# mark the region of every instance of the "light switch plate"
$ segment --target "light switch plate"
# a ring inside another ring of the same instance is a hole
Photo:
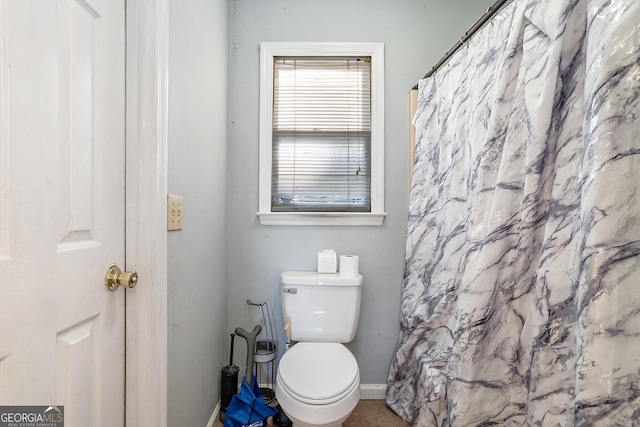
[[[183,225],[183,196],[168,194],[167,197],[167,230],[170,231],[177,230],[181,230]]]

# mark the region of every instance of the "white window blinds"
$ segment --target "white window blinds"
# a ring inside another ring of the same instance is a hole
[[[272,212],[350,212],[371,212],[371,122],[371,74],[370,57],[276,57],[274,61],[272,160]]]

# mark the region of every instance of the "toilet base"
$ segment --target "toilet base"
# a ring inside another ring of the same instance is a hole
[[[349,417],[350,413],[348,414],[342,418],[329,423],[323,424],[310,424],[300,420],[296,419],[296,420],[292,422],[292,427],[343,427],[344,420],[345,422],[348,417]]]
[[[333,423],[317,425],[318,424],[308,424],[304,423],[300,424],[294,422],[291,427],[343,427],[343,423],[348,417],[348,416],[343,420],[342,420],[337,424]]]
[[[278,401],[288,418],[292,421],[293,427],[342,427],[344,422],[351,414],[355,408],[359,400],[360,394],[358,385],[345,398],[340,401],[327,405],[322,405],[315,407],[312,405],[302,405],[283,392],[279,393],[277,387],[276,394]],[[336,418],[332,418],[330,414],[337,414]]]
[[[295,423],[294,424],[293,422],[292,427],[304,427],[306,426],[302,426]],[[343,423],[340,423],[340,424],[333,426],[333,425],[330,427],[343,427]],[[318,426],[313,426],[316,427]]]

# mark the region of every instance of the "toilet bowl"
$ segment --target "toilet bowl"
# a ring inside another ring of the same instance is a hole
[[[359,371],[355,356],[343,345],[338,343],[300,342],[291,347],[284,355],[281,360],[276,382],[276,398],[295,427],[340,427],[354,409],[359,399]]]

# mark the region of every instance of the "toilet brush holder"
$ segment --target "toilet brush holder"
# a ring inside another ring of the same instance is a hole
[[[246,300],[247,304],[252,307],[259,307],[262,315],[262,320],[265,326],[265,338],[256,341],[254,352],[254,369],[261,391],[262,397],[268,404],[275,403],[275,393],[276,361],[278,348],[271,308],[269,300],[258,303],[255,303],[250,300]]]
[[[275,359],[277,354],[277,343],[273,340],[258,340],[256,343],[256,348],[254,358],[254,362],[259,363],[266,363],[271,361]]]
[[[231,334],[230,357],[228,365],[222,368],[221,375],[221,409],[219,418],[221,422],[224,422],[228,406],[232,398],[238,391],[238,377],[239,367],[233,364],[234,338],[236,334]]]
[[[275,392],[274,381],[276,374],[275,360],[277,355],[277,343],[273,340],[268,339],[266,340],[260,340],[256,341],[256,346],[254,356],[254,367],[262,395],[266,403],[270,403],[274,401],[275,397]]]

